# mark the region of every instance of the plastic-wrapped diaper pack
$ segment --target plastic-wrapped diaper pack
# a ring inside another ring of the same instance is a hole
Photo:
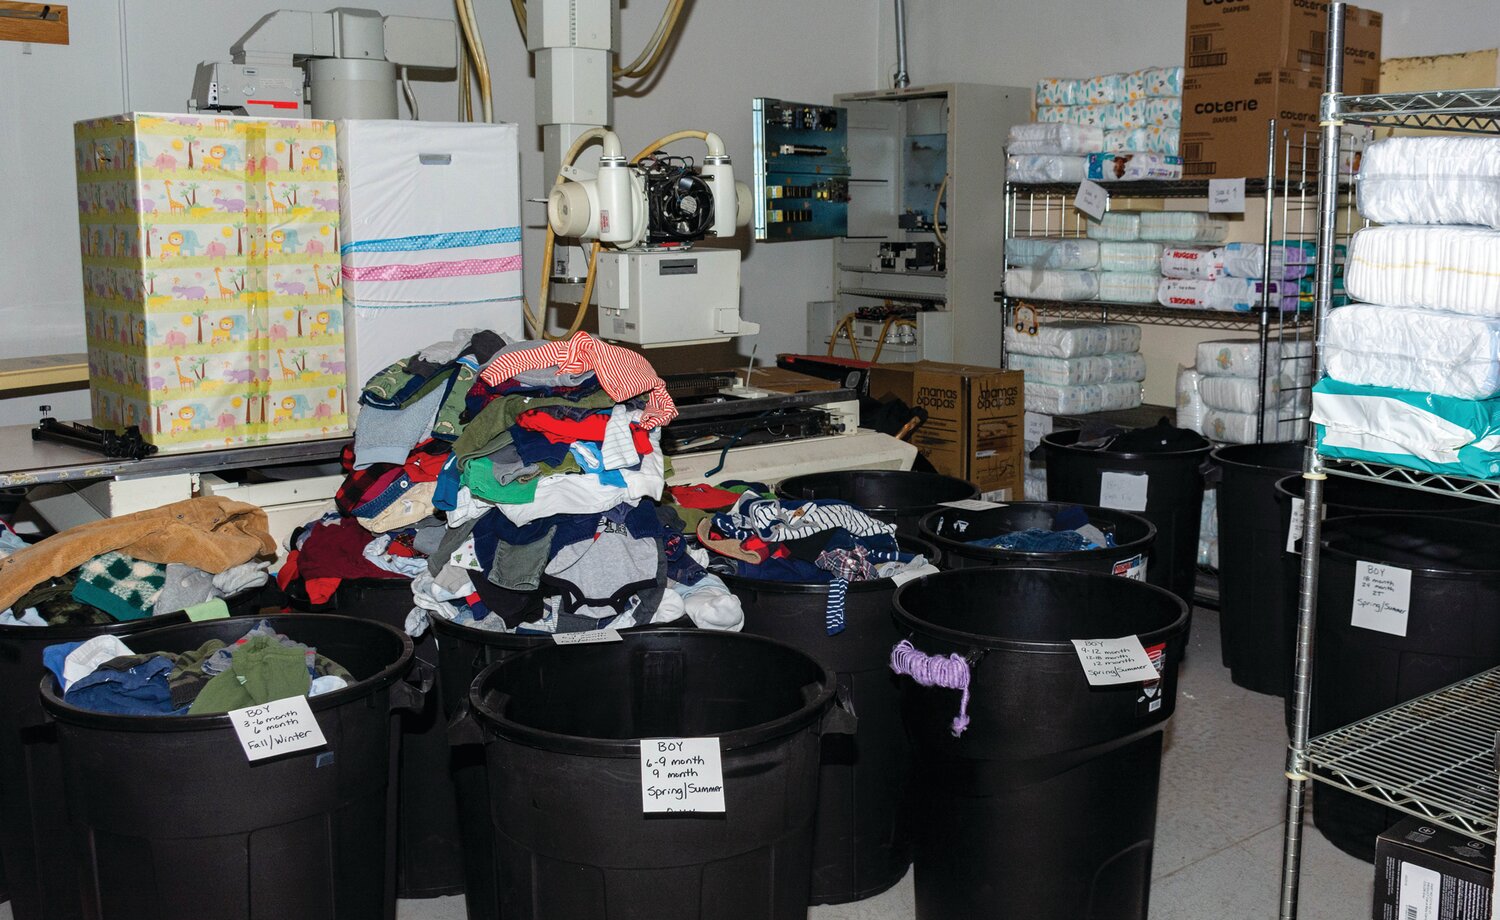
[[[1141,213],[1134,211],[1109,211],[1104,213],[1099,221],[1088,221],[1086,233],[1089,238],[1110,241],[1135,241],[1140,239],[1140,225]]]
[[[1079,270],[1092,269],[1099,266],[1101,244],[1094,240],[1070,238],[1023,237],[1007,239],[1004,247],[1006,263],[1008,267]]]
[[[1500,228],[1500,138],[1457,136],[1395,137],[1372,144],[1364,151],[1357,189],[1359,211],[1369,220],[1382,224],[1455,224]]]
[[[1025,386],[1025,404],[1028,411],[1051,415],[1074,415],[1134,408],[1142,404],[1142,388],[1138,382],[1121,382],[1072,386],[1060,386],[1027,382]]]
[[[1062,359],[1014,353],[1008,356],[1008,369],[1024,371],[1026,381],[1057,386],[1076,386],[1115,382],[1136,382],[1144,380],[1147,370],[1145,357],[1138,353],[1109,354]]]
[[[1200,531],[1197,562],[1201,566],[1206,566],[1217,569],[1219,565],[1217,497],[1217,488],[1205,489],[1200,515]]]
[[[1154,277],[1158,272],[1161,260],[1162,244],[1144,241],[1105,241],[1097,243],[1099,256],[1098,266],[1102,271],[1147,274],[1153,276],[1153,300],[1154,298]]]
[[[1177,426],[1203,434],[1204,417],[1206,409],[1201,399],[1201,382],[1205,377],[1196,368],[1179,366],[1176,382]]]
[[[1184,69],[1179,66],[1145,68],[1127,73],[1108,74],[1082,78],[1047,77],[1037,82],[1035,93],[1036,106],[1064,106],[1133,101],[1151,97],[1181,96]]]
[[[1483,479],[1500,479],[1500,399],[1468,400],[1390,388],[1362,386],[1326,378],[1314,386],[1312,420],[1318,425],[1318,449],[1324,456],[1408,467],[1425,471]]]
[[[1212,280],[1225,275],[1247,278],[1260,278],[1263,274],[1265,249],[1262,244],[1233,242],[1220,247],[1169,247],[1163,251],[1160,267],[1161,273],[1168,278]],[[1298,280],[1310,271],[1313,266],[1306,261],[1306,253],[1300,248],[1274,243],[1271,249],[1271,272],[1273,279]]]
[[[1065,358],[1135,352],[1140,350],[1141,328],[1133,324],[1074,321],[1059,321],[1040,324],[1035,335],[1016,331],[1010,326],[1006,332],[1006,349],[1012,354],[1024,354],[1042,357]]]
[[[1202,434],[1212,440],[1227,443],[1243,444],[1257,442],[1256,417],[1254,413],[1231,412],[1209,408],[1205,412]],[[1305,419],[1281,419],[1274,410],[1267,410],[1264,416],[1264,441],[1284,441],[1299,440],[1306,437],[1307,423]]]
[[[1126,100],[1136,100],[1146,97],[1178,97],[1182,96],[1183,68],[1179,66],[1173,67],[1151,67],[1123,74],[1123,87]]]
[[[1331,311],[1325,330],[1324,358],[1329,375],[1344,382],[1419,391],[1466,399],[1486,399],[1500,394],[1500,317],[1482,317],[1441,311],[1359,304],[1354,304]]]
[[[1096,272],[1023,268],[1009,268],[1005,274],[1004,289],[1006,296],[1061,301],[1077,301],[1094,299],[1098,293],[1098,277]]]
[[[1196,348],[1195,369],[1205,376],[1230,376],[1258,378],[1261,365],[1261,349],[1257,339],[1201,341]],[[1310,381],[1313,349],[1310,341],[1267,342],[1268,359],[1268,375],[1274,375],[1282,387],[1298,386],[1297,380]]]
[[[1104,147],[1104,130],[1095,126],[1054,123],[1048,124],[1024,123],[1015,125],[1010,128],[1006,151],[1010,156],[1025,155],[1055,154],[1079,156],[1102,151]]]
[[[1491,317],[1500,316],[1500,230],[1474,227],[1412,226],[1369,227],[1356,233],[1350,244],[1344,281],[1349,294],[1357,300],[1380,305],[1414,307]]]
[[[1177,127],[1181,121],[1181,99],[1177,97],[1149,97],[1127,102],[1075,105],[1038,105],[1037,110],[1037,121],[1041,123],[1066,123],[1097,126],[1107,130],[1133,129],[1145,127]]]
[[[1260,397],[1261,391],[1258,379],[1250,377],[1204,376],[1199,385],[1199,390],[1204,406],[1225,412],[1254,413],[1262,404]],[[1284,389],[1276,374],[1272,373],[1266,383],[1264,405],[1278,409],[1284,415],[1290,414],[1305,415],[1307,408],[1307,389]]]
[[[1010,155],[1007,160],[1007,176],[1010,181],[1020,183],[1076,183],[1088,178],[1091,157],[1048,154]]]
[[[1127,129],[1109,129],[1104,132],[1104,152],[1152,152],[1176,156],[1180,154],[1180,126],[1150,126]]]
[[[1100,271],[1099,276],[1099,286],[1098,299],[1102,301],[1121,303],[1150,304],[1156,302],[1158,277],[1154,274],[1120,271]]]
[[[1247,312],[1260,307],[1266,283],[1258,279],[1236,277],[1225,275],[1212,280],[1165,278],[1160,281],[1157,300],[1162,306],[1226,312]],[[1283,282],[1273,282],[1269,283],[1272,307],[1287,311],[1296,311],[1299,307],[1299,296],[1295,282],[1283,293]]]
[[[1228,225],[1225,220],[1205,213],[1192,211],[1147,211],[1139,213],[1139,239],[1176,243],[1217,243],[1222,241],[1228,232]]]
[[[1108,152],[1091,154],[1088,158],[1087,179],[1101,182],[1161,180],[1176,180],[1182,177],[1183,164],[1180,157],[1150,152]]]

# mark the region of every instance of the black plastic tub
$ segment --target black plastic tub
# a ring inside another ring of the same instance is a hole
[[[1407,516],[1354,516],[1325,522],[1320,569],[1310,728],[1314,734],[1338,728],[1500,664],[1500,527],[1450,518]],[[1399,813],[1367,800],[1330,788],[1318,787],[1313,800],[1314,823],[1338,848],[1368,862],[1374,858],[1375,837],[1402,817]],[[1409,612],[1402,623],[1387,619],[1355,623],[1356,584],[1366,563],[1405,570],[1410,580]]]
[[[394,917],[395,786],[390,780],[398,750],[392,715],[403,708],[420,708],[424,693],[401,679],[412,669],[412,642],[403,632],[374,621],[322,614],[285,614],[268,617],[275,629],[345,666],[357,680],[348,687],[308,700],[328,745],[249,763],[227,714],[171,717],[112,715],[66,704],[52,674],[41,680],[42,705],[56,722],[68,806],[84,852],[91,854],[78,879],[88,920],[188,920],[210,914],[217,920],[258,920],[277,917],[364,920]],[[224,619],[144,631],[132,637],[137,650],[183,652],[214,638],[231,643],[244,634],[248,621]]]
[[[1156,530],[1151,522],[1136,514],[1110,509],[1057,502],[1013,502],[1002,507],[980,511],[941,508],[925,516],[920,524],[923,537],[942,548],[946,567],[950,569],[995,565],[1014,565],[1073,569],[1147,579]],[[1116,546],[1107,549],[1060,552],[1025,551],[973,545],[970,541],[1033,528],[1052,529],[1058,513],[1069,508],[1081,508],[1091,524],[1114,538]]]
[[[830,586],[825,583],[788,583],[725,575],[724,581],[741,602],[745,615],[744,632],[780,640],[804,652],[834,672],[839,686],[860,716],[856,733],[824,735],[818,810],[812,858],[811,904],[843,903],[871,897],[898,883],[911,865],[910,750],[899,716],[899,689],[888,667],[890,648],[899,638],[892,615],[896,581],[889,579],[850,583],[845,598],[846,629],[830,637],[824,624]],[[903,536],[897,539],[903,550],[923,554],[934,564],[942,554],[928,542]]]
[[[476,721],[486,734],[501,915],[508,920],[596,920],[607,917],[725,920],[804,920],[807,910],[811,846],[818,785],[820,734],[845,710],[832,708],[836,682],[831,672],[797,649],[761,637],[697,630],[653,630],[623,635],[623,642],[542,647],[489,666],[473,684],[470,701]],[[709,737],[717,737],[722,757],[725,807],[724,813],[643,814],[641,739]]]
[[[1124,578],[1069,570],[994,566],[946,572],[902,585],[895,597],[897,620],[917,652],[940,657],[957,656],[968,664],[967,727],[954,735],[961,691],[922,685],[902,677],[902,712],[913,745],[918,813],[914,858],[916,920],[967,920],[979,917],[1099,917],[1145,920],[1148,908],[1163,730],[1173,711],[1189,612],[1181,600],[1161,588]],[[1150,683],[1090,687],[1071,640],[1137,634],[1161,677]]]
[[[918,522],[923,516],[945,502],[977,498],[980,492],[973,484],[957,478],[931,472],[884,470],[847,470],[800,475],[783,480],[776,488],[777,495],[802,499],[836,499],[855,505],[876,519],[896,525],[900,534],[919,537]]]

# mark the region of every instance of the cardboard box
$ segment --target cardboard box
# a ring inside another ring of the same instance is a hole
[[[337,152],[343,241],[342,264],[346,308],[349,380],[359,390],[369,378],[428,344],[451,339],[460,329],[487,329],[522,338],[523,265],[521,247],[518,130],[516,125],[390,120],[351,120],[338,122]]]
[[[1373,920],[1491,920],[1495,853],[1494,845],[1441,828],[1414,817],[1403,820],[1376,838],[1374,899],[1372,913]]]
[[[1023,482],[1023,376],[1019,371],[927,361],[875,366],[870,368],[869,395],[877,400],[898,397],[910,406],[927,410],[929,418],[912,434],[911,441],[940,473],[971,481],[984,494],[1009,490],[1009,497],[1021,495]]]
[[[74,130],[91,397],[95,425],[109,429],[138,424],[147,440],[165,451],[322,436],[347,430],[343,311],[340,288],[337,178],[334,166],[334,125],[330,121],[136,113],[78,122]]]
[[[1183,121],[1179,138],[1185,179],[1264,177],[1266,170],[1268,120],[1276,118],[1279,130],[1291,130],[1296,138],[1302,130],[1317,131],[1322,88],[1321,77],[1299,70],[1269,70],[1251,74],[1232,72],[1205,74],[1189,74],[1184,77]],[[1278,145],[1278,158],[1284,155],[1285,145]]]
[[[1322,0],[1188,0],[1184,76],[1235,73],[1247,74],[1273,70],[1292,70],[1317,76],[1321,87],[1325,60],[1328,4]],[[1383,19],[1382,14],[1350,5],[1345,10],[1344,93],[1374,93],[1378,87]]]
[[[754,368],[747,382],[745,370],[737,370],[736,375],[743,385],[791,395],[800,393],[833,391],[842,388],[841,382],[813,376],[773,366]]]

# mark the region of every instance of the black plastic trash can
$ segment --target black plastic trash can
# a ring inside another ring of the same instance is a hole
[[[922,536],[942,548],[946,568],[953,569],[1001,564],[1073,569],[1128,576],[1146,581],[1157,528],[1140,515],[1111,509],[1054,502],[1016,502],[997,508],[975,512],[943,507],[921,519]],[[975,545],[972,541],[1030,529],[1052,530],[1059,514],[1075,507],[1087,515],[1089,523],[1114,539],[1115,546],[1104,549],[1051,552],[1017,550]]]
[[[460,894],[464,891],[463,844],[459,830],[458,808],[451,776],[451,749],[447,736],[447,722],[440,699],[442,674],[438,673],[439,657],[432,629],[414,640],[414,658],[427,664],[437,676],[438,690],[428,696],[421,711],[403,713],[400,721],[401,749],[398,778],[399,790],[396,889],[398,899],[420,899]],[[383,623],[402,631],[413,605],[410,583],[404,580],[374,579],[345,579],[329,604],[313,605],[301,591],[289,590],[288,599],[295,610],[318,613],[332,612]]]
[[[62,627],[0,626],[0,776],[0,844],[15,920],[73,920],[84,916],[79,892],[80,866],[70,825],[56,727],[47,717],[37,693],[37,683],[47,671],[42,658],[44,649],[53,644],[85,641],[103,635],[113,635],[130,645],[135,634],[188,621],[184,612],[132,621],[94,626]],[[258,589],[228,600],[232,617],[257,612]]]
[[[504,920],[594,920],[610,917],[674,920],[804,920],[807,912],[810,858],[818,782],[820,735],[848,714],[832,708],[836,682],[831,672],[797,649],[761,637],[696,630],[657,630],[625,634],[622,642],[540,648],[492,665],[478,677],[470,693],[474,716],[492,738],[487,744],[501,911]],[[643,814],[641,738],[718,737],[722,757],[725,807],[724,813]]]
[[[1275,498],[1276,481],[1301,469],[1304,444],[1297,442],[1218,446],[1211,455],[1221,472],[1217,502],[1219,521],[1219,595],[1221,656],[1234,684],[1260,693],[1283,694],[1290,649],[1261,635],[1267,607],[1281,604],[1284,587],[1281,560],[1286,540]]]
[[[227,714],[191,716],[129,716],[93,712],[66,704],[51,674],[41,681],[42,705],[56,721],[69,812],[89,860],[83,867],[84,916],[90,920],[256,920],[263,918],[394,919],[395,785],[389,781],[397,757],[398,733],[393,730],[393,712],[422,706],[423,691],[401,680],[412,668],[412,642],[404,633],[378,622],[331,615],[286,614],[269,617],[272,627],[343,665],[357,679],[353,685],[309,700],[328,746],[252,763],[248,762]],[[137,633],[132,647],[140,651],[187,651],[213,638],[233,643],[248,628],[244,619],[192,623]]]
[[[783,641],[808,654],[835,673],[839,689],[860,716],[854,735],[832,734],[823,737],[820,788],[812,859],[811,904],[845,903],[874,896],[898,883],[910,866],[910,748],[899,717],[899,690],[888,666],[890,648],[899,638],[893,619],[892,599],[898,584],[891,579],[849,583],[845,599],[846,629],[828,636],[824,617],[830,590],[826,583],[789,583],[725,575],[724,581],[741,602],[745,615],[744,632]],[[923,554],[935,566],[941,554],[930,543],[902,536],[898,540],[904,551]]]
[[[919,685],[910,677],[902,677],[902,711],[913,745],[918,812],[914,852],[916,920],[965,920],[1006,917],[1142,919],[1147,917],[1163,729],[1173,710],[1189,612],[1182,601],[1163,589],[1129,579],[1061,569],[991,567],[945,572],[902,585],[895,598],[897,620],[917,652],[943,659],[956,655],[967,664],[967,691]],[[1137,634],[1160,674],[1159,682],[1093,687],[1085,677],[1071,639],[1116,637]],[[955,737],[953,727],[966,699],[967,727]]]
[[[846,470],[800,475],[783,480],[776,488],[777,495],[802,499],[835,499],[853,504],[879,520],[896,525],[900,534],[919,537],[918,521],[925,515],[944,502],[978,498],[980,492],[973,484],[957,478],[932,472],[885,470]]]
[[[1099,506],[1106,474],[1146,478],[1133,480],[1144,488],[1143,508],[1124,508],[1149,520],[1158,529],[1147,581],[1172,591],[1191,607],[1196,586],[1198,545],[1204,486],[1203,464],[1212,446],[1205,438],[1197,448],[1158,452],[1128,452],[1091,450],[1076,446],[1080,430],[1061,430],[1043,436],[1049,500]]]
[[[1314,734],[1330,731],[1500,664],[1500,527],[1449,518],[1418,516],[1357,516],[1325,522],[1320,570],[1310,729]],[[1374,858],[1375,837],[1400,819],[1401,814],[1354,795],[1319,786],[1313,795],[1314,824],[1337,847],[1368,862]],[[1393,622],[1380,622],[1381,630],[1352,623],[1361,562],[1398,567],[1410,573],[1410,608],[1402,635],[1395,634]]]
[[[1248,638],[1264,642],[1270,650],[1258,663],[1272,670],[1264,680],[1283,696],[1288,733],[1292,725],[1290,692],[1293,679],[1293,656],[1298,609],[1297,596],[1302,555],[1285,551],[1287,536],[1292,520],[1292,499],[1302,500],[1305,483],[1300,473],[1278,479],[1274,492],[1278,515],[1278,541],[1276,548],[1280,555],[1279,571],[1267,566],[1266,579],[1279,587],[1279,593],[1262,595],[1264,602]],[[1325,521],[1359,515],[1421,515],[1495,523],[1500,507],[1451,495],[1396,487],[1331,475],[1324,483]]]

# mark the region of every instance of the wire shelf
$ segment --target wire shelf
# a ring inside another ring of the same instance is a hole
[[[1408,468],[1324,457],[1323,462],[1328,473],[1348,478],[1361,479],[1422,491],[1461,496],[1476,501],[1500,504],[1500,480],[1478,480],[1417,470]]]
[[[997,293],[996,300],[1007,305],[1007,311],[1023,306],[1035,308],[1041,318],[1106,322],[1124,322],[1173,327],[1185,327],[1242,332],[1258,328],[1262,311],[1232,312],[1171,308],[1148,304],[1089,301],[1057,301],[1010,297]],[[1287,328],[1310,326],[1312,318],[1310,311],[1294,315],[1272,313],[1272,324]]]
[[[1495,738],[1500,729],[1500,668],[1496,668],[1310,740],[1307,757],[1314,779],[1492,844],[1496,840],[1497,777],[1495,762]]]
[[[868,297],[874,299],[907,300],[930,302],[945,302],[945,296],[941,292],[931,293],[919,291],[868,287],[840,287],[837,293],[844,295]]]
[[[1500,88],[1481,89],[1417,92],[1345,96],[1336,97],[1337,117],[1345,123],[1404,127],[1461,132],[1500,131]]]

